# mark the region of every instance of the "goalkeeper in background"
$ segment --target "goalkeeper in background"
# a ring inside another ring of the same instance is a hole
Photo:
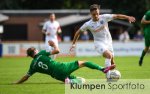
[[[142,52],[139,62],[139,66],[142,66],[143,60],[144,57],[147,52],[148,52],[150,44],[150,10],[148,11],[147,11],[145,15],[143,17],[141,21],[141,24],[143,24],[143,28],[145,41],[145,48]]]

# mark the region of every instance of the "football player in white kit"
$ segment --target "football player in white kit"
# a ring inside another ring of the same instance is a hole
[[[96,4],[94,4],[90,6],[90,9],[91,19],[83,24],[80,28],[76,33],[74,37],[72,45],[70,49],[71,52],[74,47],[75,49],[75,44],[81,33],[88,30],[93,34],[94,38],[94,42],[95,48],[99,54],[101,54],[105,59],[105,66],[107,67],[111,65],[114,65],[114,69],[116,66],[114,60],[114,54],[112,44],[112,38],[110,34],[108,26],[108,22],[114,19],[125,19],[129,21],[131,24],[131,22],[135,22],[135,18],[134,17],[120,14],[106,14],[100,15],[100,6]]]
[[[49,46],[48,41],[53,41],[56,45],[58,48],[58,43],[57,34],[61,33],[61,29],[59,24],[60,23],[56,21],[55,18],[56,18],[54,13],[52,13],[51,15],[50,13],[49,20],[44,23],[42,31],[45,35],[45,50],[48,52],[52,50],[53,48]],[[55,59],[56,57],[56,55],[51,58]]]

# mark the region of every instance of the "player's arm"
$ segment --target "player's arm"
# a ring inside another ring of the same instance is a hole
[[[141,21],[141,24],[150,24],[150,20],[146,20],[145,17],[144,15]]]
[[[47,27],[46,23],[43,25],[42,32],[44,35],[50,35],[50,32],[46,32]]]
[[[59,41],[59,37],[61,41],[61,35],[62,31],[60,25],[57,29],[57,36]]]
[[[113,19],[125,19],[129,21],[131,24],[131,22],[135,22],[136,19],[132,16],[129,16],[121,14],[114,14],[113,17]]]
[[[26,75],[21,78],[21,79],[14,83],[12,84],[20,84],[26,81],[27,81],[30,76],[26,74]]]
[[[57,29],[57,33],[59,34],[63,33],[62,32],[60,25]]]
[[[54,48],[51,52],[51,55],[57,54],[61,51],[59,49],[53,41],[48,41],[49,45],[53,47]]]
[[[72,45],[70,49],[71,52],[72,50],[75,46],[75,44],[79,37],[82,32],[80,29],[75,33],[75,34],[72,44]]]

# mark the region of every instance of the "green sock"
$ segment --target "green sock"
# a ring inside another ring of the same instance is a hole
[[[142,61],[146,53],[143,49],[142,54],[140,58]]]
[[[91,62],[86,62],[83,64],[87,67],[92,69],[103,70],[103,67],[98,65]]]

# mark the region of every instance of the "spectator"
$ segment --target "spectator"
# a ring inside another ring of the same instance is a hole
[[[125,42],[129,41],[130,38],[128,33],[129,32],[125,31],[119,35],[119,41]]]
[[[135,34],[134,38],[135,41],[139,41],[143,40],[143,36],[141,32],[142,31],[138,31],[136,35]]]
[[[81,40],[86,40],[84,41],[89,40],[89,36],[87,31],[84,31],[81,37]]]

